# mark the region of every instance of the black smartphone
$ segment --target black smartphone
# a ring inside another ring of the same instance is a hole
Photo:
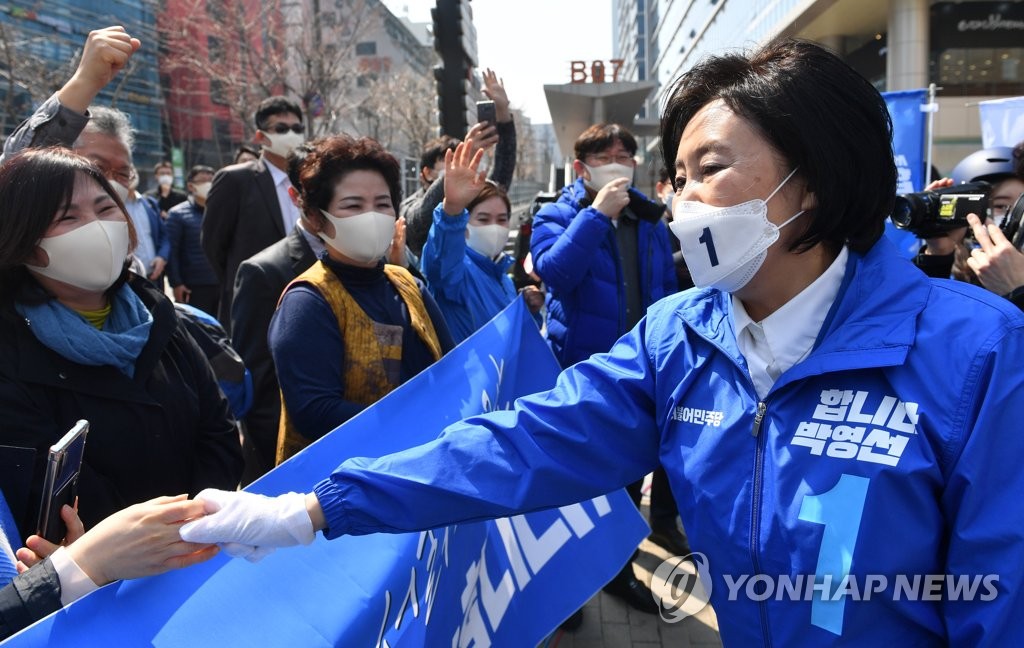
[[[77,483],[81,468],[86,438],[89,428],[89,421],[79,420],[72,429],[50,448],[48,458],[36,534],[55,544],[59,544],[66,534],[66,526],[59,512],[64,504],[73,505],[77,494]]]
[[[496,111],[494,101],[487,100],[489,101],[480,101],[476,102],[477,112],[477,122],[486,122],[490,125],[494,125],[496,122]]]

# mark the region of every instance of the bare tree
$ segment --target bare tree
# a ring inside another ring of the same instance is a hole
[[[24,36],[7,24],[0,22],[0,74],[3,78],[5,93],[0,133],[7,134],[29,114],[32,105],[40,103],[60,88],[76,69],[81,52],[80,47],[67,62],[57,65],[48,62],[42,57],[35,55],[34,50],[43,45],[43,37]]]
[[[359,43],[383,31],[385,8],[378,0],[294,0],[287,5],[285,30],[290,72],[288,79],[295,94],[302,98],[308,108],[312,133],[318,136],[353,129],[360,107],[371,83],[390,70],[390,61],[359,51]]]
[[[254,134],[251,117],[262,98],[287,91],[285,43],[281,40],[283,20],[279,1],[261,2],[254,0],[175,0],[167,5],[160,21],[162,41],[165,52],[162,71],[180,81],[172,90],[185,96],[206,93],[215,104],[225,106],[231,117],[239,122],[247,139]]]
[[[368,94],[359,108],[359,126],[362,133],[375,138],[390,150],[398,154],[417,157],[423,144],[435,136],[437,127],[435,89],[432,79],[409,69],[379,75],[368,87]]]

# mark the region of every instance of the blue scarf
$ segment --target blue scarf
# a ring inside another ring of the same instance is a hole
[[[122,286],[112,298],[111,310],[102,330],[97,329],[86,321],[81,315],[54,299],[38,305],[15,304],[17,312],[29,320],[31,331],[40,342],[65,358],[80,364],[92,366],[109,365],[115,367],[130,378],[134,376],[135,362],[147,342],[153,318],[140,299],[126,284]]]

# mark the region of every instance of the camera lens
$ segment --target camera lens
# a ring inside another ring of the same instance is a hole
[[[903,196],[897,196],[895,201],[891,219],[895,226],[902,229],[908,229],[912,224],[914,220],[914,207],[911,200],[907,197]]]

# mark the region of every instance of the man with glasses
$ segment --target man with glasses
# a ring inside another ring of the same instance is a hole
[[[95,106],[89,108],[90,119],[72,146],[74,151],[90,159],[110,182],[122,201],[137,233],[138,244],[133,254],[138,261],[138,272],[163,289],[163,273],[170,254],[170,242],[166,234],[164,222],[157,202],[154,198],[140,194],[137,190],[139,180],[131,155],[134,143],[134,132],[127,114],[109,107]]]
[[[254,120],[257,131],[254,141],[262,146],[262,154],[257,160],[224,168],[215,175],[207,200],[202,229],[202,246],[219,278],[221,291],[218,318],[230,334],[232,297],[237,267],[245,260],[285,237],[295,227],[299,214],[288,193],[287,157],[304,139],[303,114],[298,104],[284,97],[275,96],[262,100],[255,113]]]
[[[536,274],[540,276],[549,292],[547,330],[551,346],[564,368],[598,353],[609,351],[618,339],[636,325],[655,301],[678,290],[667,229],[662,219],[664,205],[653,202],[631,185],[636,165],[637,144],[632,134],[617,124],[595,124],[582,133],[575,142],[574,170],[578,179],[563,189],[557,201],[543,205],[533,220],[531,251]],[[652,504],[652,525],[672,553],[684,555],[690,551],[676,524],[677,511],[669,489],[654,488],[669,495]],[[659,609],[648,588],[636,578],[630,562],[604,589],[636,609],[655,614]],[[641,482],[634,483],[627,489],[638,507],[640,502]],[[668,511],[664,516],[654,516],[655,508]],[[657,484],[664,480],[664,473],[654,475]]]

